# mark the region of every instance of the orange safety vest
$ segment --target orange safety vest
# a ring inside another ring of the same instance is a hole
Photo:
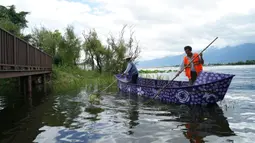
[[[201,63],[200,62],[199,55],[197,53],[193,53],[193,55],[192,59],[195,58],[193,61],[193,64],[195,69],[197,73],[197,76],[203,69],[203,67]],[[188,57],[186,55],[184,58],[184,67],[186,67],[185,70],[186,76],[190,79],[191,79],[191,75],[190,70],[191,72],[191,66],[189,66],[191,65],[187,66],[189,63]]]
[[[198,135],[198,132],[194,131],[191,131],[191,128],[193,128],[193,129],[196,128],[193,124],[193,126],[194,127],[191,127],[192,125],[188,124],[185,124],[186,129],[187,127],[187,132],[184,134],[187,139],[191,140],[195,143],[202,143],[203,139],[203,138]]]

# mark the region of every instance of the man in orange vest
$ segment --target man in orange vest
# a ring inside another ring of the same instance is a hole
[[[187,55],[187,56],[184,57],[182,64],[180,68],[180,71],[177,73],[178,77],[184,67],[186,67],[185,70],[185,74],[188,78],[190,83],[190,85],[194,85],[193,84],[195,81],[198,75],[203,69],[204,59],[203,61],[202,52],[200,55],[196,53],[192,53],[192,47],[190,46],[185,46],[184,49]],[[192,60],[193,59],[194,59],[192,63],[188,66],[188,65]]]

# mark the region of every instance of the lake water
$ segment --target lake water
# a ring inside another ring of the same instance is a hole
[[[255,139],[255,66],[221,66],[217,67],[205,67],[205,71],[210,71],[236,74],[223,101],[212,107],[205,107],[178,105],[168,105],[157,102],[151,105],[143,105],[144,99],[135,96],[122,94],[116,91],[115,88],[110,89],[104,95],[100,105],[91,106],[88,102],[88,95],[90,92],[86,89],[79,91],[72,91],[58,95],[44,93],[40,91],[33,93],[33,98],[29,100],[18,93],[0,93],[0,142],[5,143],[9,142],[26,143],[34,142],[39,143],[68,143],[72,142],[83,143],[89,142],[108,143],[159,143],[163,142],[176,143],[204,142],[215,143],[226,143],[230,142],[239,143],[253,143]],[[165,73],[161,76],[171,79],[176,73]],[[187,80],[183,74],[175,80]]]

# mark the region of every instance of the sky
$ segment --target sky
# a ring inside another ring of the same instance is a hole
[[[100,0],[0,0],[0,4],[5,6],[15,4],[17,11],[27,11],[31,13],[27,16],[29,28],[23,32],[29,32],[31,28],[43,26],[52,30],[58,29],[62,31],[69,25],[73,25],[75,29],[75,33],[82,38],[82,33],[87,32],[94,27],[103,43],[106,44],[106,40],[109,34],[118,35],[124,24],[127,24],[133,27],[135,37],[139,42],[141,49],[141,54],[138,60],[142,61],[174,55],[182,54],[184,46],[188,45],[192,46],[194,50],[198,51],[204,49],[215,37],[219,38],[211,45],[220,48],[228,46],[233,46],[244,43],[249,43],[254,42],[255,36],[255,0],[243,0],[241,1],[235,0],[176,0]],[[125,36],[127,38],[129,33],[127,32]]]

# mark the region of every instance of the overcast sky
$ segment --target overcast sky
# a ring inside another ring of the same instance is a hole
[[[68,24],[72,24],[75,28],[75,32],[80,36],[83,30],[87,30],[91,28],[95,28],[99,35],[100,39],[106,42],[106,37],[109,33],[118,34],[124,24],[134,25],[136,39],[140,41],[142,51],[140,60],[146,60],[183,53],[183,47],[190,44],[194,50],[200,50],[207,46],[217,36],[220,38],[212,45],[219,47],[223,47],[227,45],[234,45],[249,42],[253,42],[255,38],[255,0],[164,0],[78,0],[0,0],[0,4],[4,6],[14,4],[19,12],[20,10],[32,12],[27,18],[29,22],[29,28],[37,27],[42,25],[52,30],[57,29],[63,30]]]

